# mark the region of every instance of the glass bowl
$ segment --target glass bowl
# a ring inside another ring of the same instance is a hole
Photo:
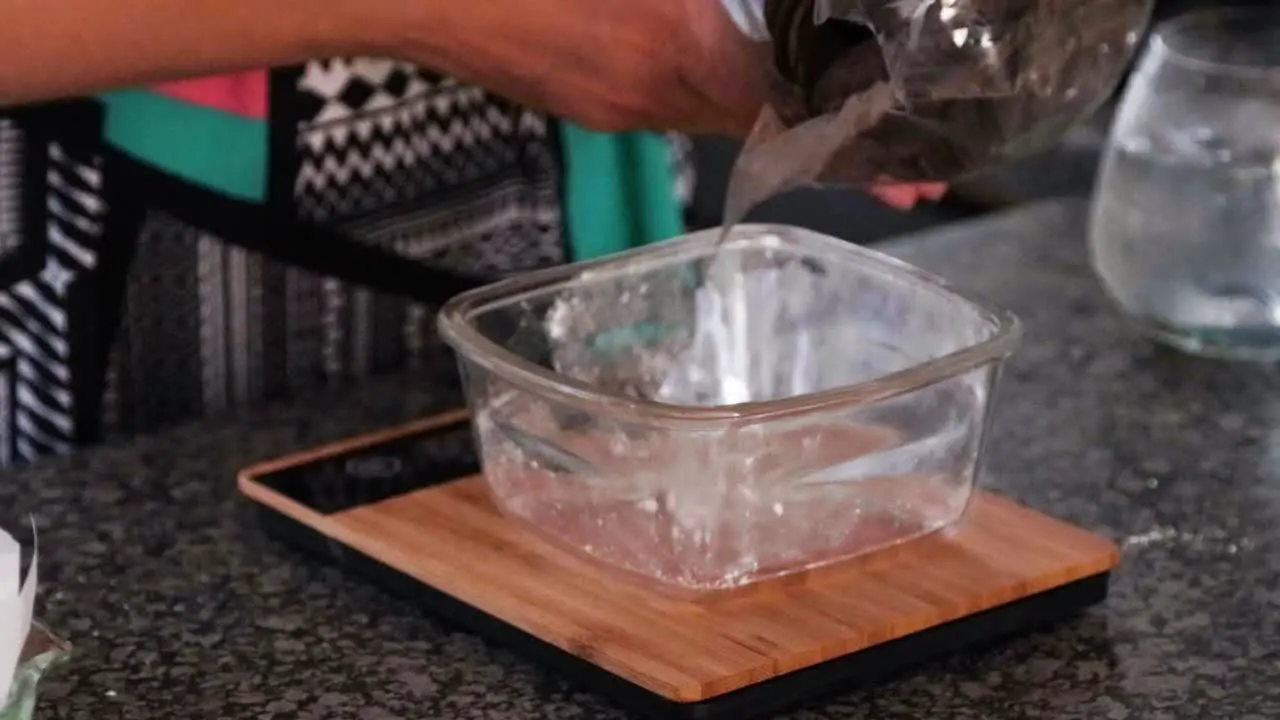
[[[1095,272],[1115,305],[1143,335],[1188,353],[1229,360],[1273,362],[1280,359],[1280,142],[1280,7],[1205,9],[1169,19],[1156,27],[1121,102],[1096,183],[1090,227],[1090,255]]]
[[[61,665],[70,658],[71,648],[69,644],[54,634],[46,626],[34,621],[20,657],[7,701],[0,709],[0,720],[32,720],[36,706],[38,686],[50,671]]]
[[[703,232],[596,261],[535,272],[463,294],[441,309],[440,332],[457,351],[485,474],[496,506],[550,539],[622,570],[686,592],[726,589],[863,554],[940,529],[960,518],[970,498],[999,368],[1018,343],[1020,327],[1013,316],[961,293],[941,280],[877,252],[792,226],[739,226],[717,252],[718,230]]]

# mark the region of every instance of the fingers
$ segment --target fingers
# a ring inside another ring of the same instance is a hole
[[[900,210],[908,210],[914,207],[922,198],[932,201],[937,201],[945,195],[947,188],[946,184],[936,183],[927,184],[883,185],[870,188],[869,192],[886,204]]]
[[[941,200],[945,195],[948,190],[948,185],[945,183],[932,183],[928,184],[916,185],[922,197],[935,202]]]
[[[913,187],[909,186],[895,185],[891,186],[879,186],[870,188],[869,192],[887,205],[899,210],[908,210],[914,207],[918,200],[918,196]]]

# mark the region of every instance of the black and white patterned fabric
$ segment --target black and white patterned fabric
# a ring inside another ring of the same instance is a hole
[[[0,117],[0,259],[21,243],[21,211],[23,172],[23,135],[16,122],[12,118]]]
[[[486,94],[481,90],[397,61],[375,58],[312,60],[297,76],[297,113],[299,165],[294,186],[299,213],[307,219],[326,220],[360,214],[410,201],[449,188],[457,188],[489,178],[521,163],[530,139],[547,139],[546,119]]]
[[[378,58],[320,60],[272,73],[272,209],[296,219],[304,227],[325,227],[340,233],[346,242],[363,244],[410,263],[491,278],[563,262],[566,256],[559,202],[559,162],[547,120],[523,108],[405,64]],[[145,207],[131,230],[133,260],[121,298],[125,313],[109,359],[105,412],[108,433],[137,433],[270,398],[290,396],[412,366],[452,378],[453,358],[433,330],[439,303],[426,303],[351,281],[338,262],[320,270],[298,267],[253,250],[233,226],[210,227],[165,207]],[[155,377],[173,389],[163,395],[146,392]]]
[[[684,135],[673,133],[667,136],[671,147],[674,182],[674,193],[680,204],[687,211],[693,203],[697,180],[696,167],[694,159],[694,150],[691,139]]]
[[[28,133],[9,117],[0,119],[0,274],[5,280],[0,292],[0,466],[71,450],[79,439],[79,418],[85,407],[80,396],[94,385],[80,360],[93,343],[98,318],[91,278],[98,266],[107,208],[102,196],[102,158],[94,142],[85,142],[85,134]],[[39,172],[43,182],[32,191],[24,187],[23,178]]]
[[[554,122],[499,98],[404,63],[374,58],[329,59],[271,72],[269,192],[264,206],[241,202],[145,167],[103,140],[103,107],[90,99],[13,112],[0,111],[0,466],[65,452],[101,438],[147,432],[267,400],[293,396],[415,366],[440,379],[441,392],[456,396],[454,360],[434,331],[435,315],[448,289],[559,263],[567,258],[560,206],[560,160]],[[689,198],[693,181],[684,138],[671,137],[677,194]]]

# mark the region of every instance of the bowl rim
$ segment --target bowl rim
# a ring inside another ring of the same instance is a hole
[[[475,315],[560,289],[588,272],[600,277],[633,273],[639,268],[667,266],[707,255],[720,239],[720,228],[702,230],[597,259],[555,266],[504,279],[457,295],[440,308],[437,324],[442,337],[466,362],[474,363],[525,391],[546,396],[590,412],[670,425],[716,425],[773,420],[789,415],[880,402],[918,390],[1005,359],[1020,347],[1024,326],[1015,314],[955,285],[940,277],[885,253],[804,228],[785,224],[738,224],[729,243],[757,241],[772,238],[781,246],[823,251],[823,256],[872,267],[887,275],[921,285],[969,306],[992,325],[991,337],[942,356],[859,384],[781,399],[720,406],[686,406],[602,392],[587,383],[551,372],[488,339],[469,322]]]
[[[1179,46],[1184,38],[1178,37],[1183,32],[1229,21],[1250,21],[1274,25],[1280,22],[1280,8],[1274,5],[1256,6],[1223,6],[1186,11],[1158,22],[1150,30],[1149,51],[1157,63],[1165,63],[1205,75],[1244,80],[1280,81],[1280,64],[1261,64],[1255,65],[1211,59]]]

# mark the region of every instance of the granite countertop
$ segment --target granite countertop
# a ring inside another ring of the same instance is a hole
[[[1280,716],[1280,377],[1274,367],[1218,365],[1160,352],[1130,334],[1105,305],[1085,263],[1081,202],[1033,205],[896,243],[890,249],[1019,312],[1028,326],[1027,344],[1008,370],[990,447],[989,484],[1029,504],[1103,532],[1123,544],[1123,562],[1107,604],[1052,630],[928,666],[889,684],[795,712],[787,720],[883,720],[932,718],[1193,719],[1269,720]],[[508,652],[446,627],[334,568],[315,565],[264,538],[234,490],[234,472],[252,461],[414,416],[429,410],[424,379],[396,378],[347,394],[187,428],[130,445],[108,446],[6,475],[0,497],[14,519],[34,511],[41,531],[41,614],[76,645],[76,659],[45,689],[38,717],[83,720],[451,719],[474,720],[616,719],[621,715]]]

